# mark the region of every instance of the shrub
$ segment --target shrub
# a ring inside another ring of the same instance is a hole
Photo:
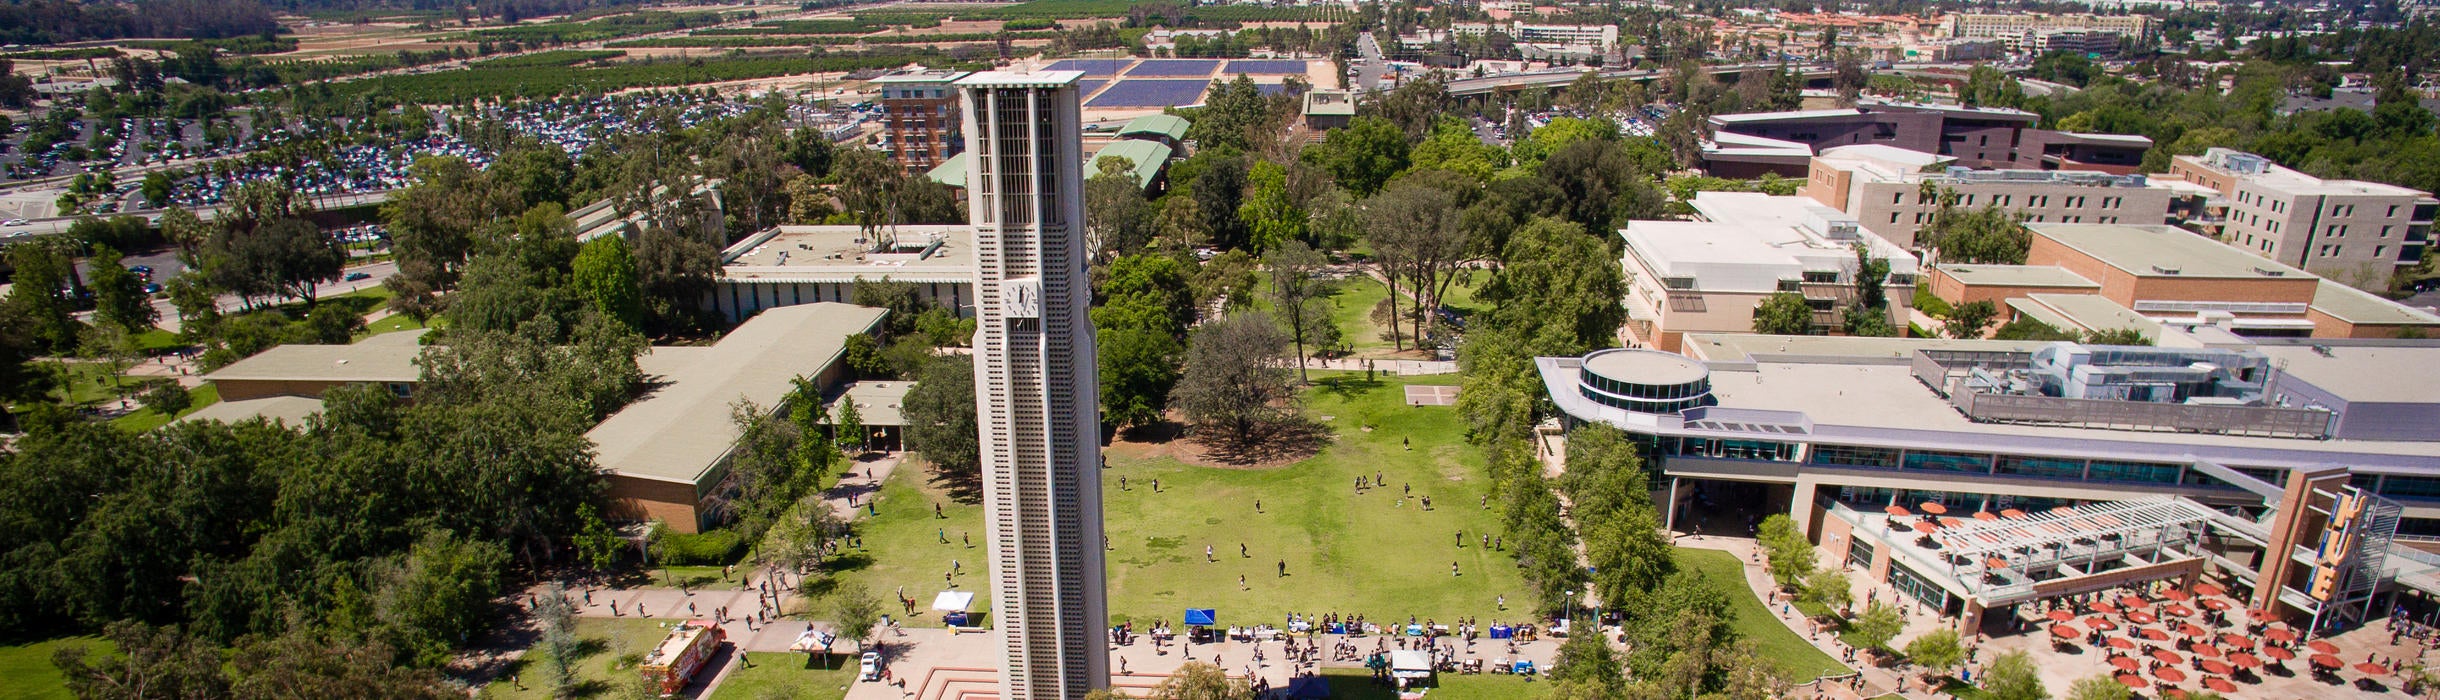
[[[744,536],[733,530],[721,529],[698,533],[686,533],[664,532],[657,536],[654,545],[661,566],[723,565],[735,562],[746,545]]]

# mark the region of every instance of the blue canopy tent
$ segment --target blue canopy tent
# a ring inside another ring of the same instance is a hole
[[[1194,626],[1211,626],[1216,625],[1216,609],[1205,608],[1201,609],[1189,608],[1184,611],[1183,624]]]

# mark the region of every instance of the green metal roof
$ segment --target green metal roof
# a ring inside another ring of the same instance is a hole
[[[968,155],[962,152],[951,157],[927,172],[926,177],[936,182],[952,187],[962,188],[967,185],[968,168]]]
[[[1161,135],[1177,142],[1184,142],[1190,124],[1186,119],[1169,114],[1155,114],[1138,118],[1129,122],[1117,132],[1121,136],[1140,135]]]
[[[1149,189],[1173,153],[1173,149],[1166,145],[1151,141],[1139,140],[1118,140],[1097,151],[1087,165],[1088,173],[1099,173],[1098,164],[1103,157],[1114,156],[1125,158],[1133,162],[1132,173],[1138,181],[1139,188]]]

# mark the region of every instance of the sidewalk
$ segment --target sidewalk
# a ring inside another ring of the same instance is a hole
[[[1936,698],[1939,694],[1923,692],[1918,681],[1911,692],[1895,692],[1901,679],[1899,673],[1865,664],[1862,660],[1848,661],[1846,655],[1850,648],[1833,635],[1815,628],[1801,613],[1785,610],[1774,596],[1777,586],[1756,556],[1756,543],[1753,539],[1695,535],[1687,535],[1674,538],[1674,544],[1681,547],[1729,552],[1744,564],[1744,573],[1749,587],[1781,623],[1831,657],[1856,670],[1863,676],[1865,683],[1861,694],[1844,683],[1824,682],[1798,684],[1790,690],[1790,697],[1818,694],[1817,697],[1850,700],[1882,697],[1893,693],[1906,698]],[[1935,628],[1937,620],[1921,615],[1910,615],[1901,640]],[[1874,591],[1866,589],[1857,601],[1869,600]]]

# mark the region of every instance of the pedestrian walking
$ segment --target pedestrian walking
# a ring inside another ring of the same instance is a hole
[[[1206,553],[1207,563],[1215,563],[1216,559],[1212,545],[1206,545]]]
[[[1285,564],[1284,559],[1278,561],[1277,568],[1278,566],[1278,576],[1283,577],[1285,576]]]

